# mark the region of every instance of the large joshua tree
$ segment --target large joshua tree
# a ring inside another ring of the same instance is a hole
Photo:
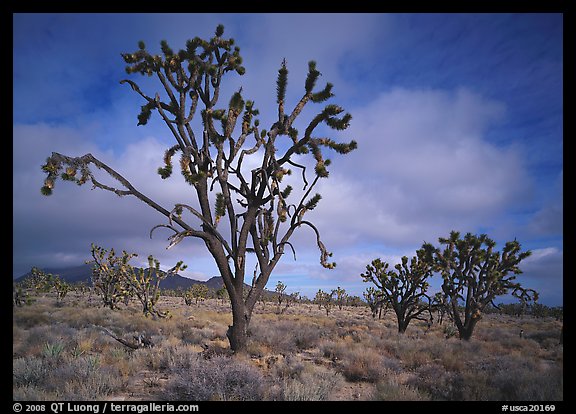
[[[317,134],[321,123],[335,130],[345,130],[352,116],[335,104],[326,105],[309,122],[302,133],[294,128],[295,121],[309,103],[321,103],[332,97],[332,84],[328,83],[320,90],[315,90],[320,73],[314,61],[310,62],[302,96],[290,112],[285,111],[288,69],[285,61],[281,62],[276,85],[277,110],[274,121],[268,130],[260,129],[254,102],[243,98],[242,88],[233,94],[227,107],[218,106],[223,77],[233,71],[242,76],[245,71],[239,49],[232,39],[223,38],[224,27],[220,24],[211,40],[196,38],[187,41],[185,49],[174,52],[165,41],[161,42],[162,55],[152,55],[142,41],[135,52],[122,54],[128,74],[139,74],[157,78],[166,99],[161,99],[160,93],[147,94],[135,81],[121,80],[143,99],[137,125],[145,125],[154,111],[158,113],[175,140],[175,144],[167,149],[158,172],[164,180],[173,172],[172,158],[180,153],[180,172],[195,195],[196,205],[178,204],[170,208],[164,207],[135,188],[127,178],[90,154],[74,157],[53,152],[42,169],[48,174],[41,193],[50,195],[58,177],[81,185],[89,182],[96,188],[112,192],[120,196],[134,196],[166,217],[167,223],[156,226],[149,232],[161,227],[173,232],[169,239],[171,247],[188,237],[202,239],[215,261],[231,299],[233,322],[227,333],[232,350],[242,351],[246,348],[248,327],[253,309],[271,274],[287,247],[295,254],[290,240],[297,228],[308,227],[314,233],[320,253],[320,264],[326,268],[332,268],[336,265],[328,260],[331,255],[321,240],[319,230],[304,216],[317,206],[322,196],[312,193],[319,179],[328,177],[329,159],[324,157],[324,149],[329,148],[343,155],[356,148],[356,142],[341,143]],[[302,180],[303,188],[296,202],[288,201],[293,188],[281,182],[294,169]],[[257,266],[249,291],[245,293],[246,253],[255,253]],[[94,167],[104,171],[119,183],[119,187],[104,184],[93,175]],[[306,163],[295,158],[302,154],[310,154],[314,161],[314,179],[307,178]],[[257,167],[247,171],[244,161],[246,157],[258,157]],[[193,120],[199,113],[202,129],[194,131]],[[190,200],[190,194],[183,192],[183,200]],[[227,217],[227,226],[222,226],[221,220]]]
[[[475,235],[468,233],[463,237],[457,231],[452,231],[448,238],[439,238],[440,245],[444,245],[444,249],[438,248],[429,243],[424,243],[422,250],[426,252],[425,259],[443,278],[442,291],[449,311],[459,332],[459,338],[466,340],[470,339],[476,325],[481,318],[485,307],[489,304],[496,306],[493,301],[497,296],[511,294],[523,302],[538,300],[538,294],[535,290],[522,287],[520,283],[515,281],[517,275],[522,273],[519,267],[520,262],[531,255],[531,251],[521,251],[521,244],[516,240],[507,242],[501,252],[495,250],[496,243],[485,234]]]

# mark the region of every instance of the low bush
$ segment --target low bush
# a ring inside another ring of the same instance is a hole
[[[293,377],[288,377],[283,380],[282,393],[282,399],[286,401],[325,401],[329,399],[334,390],[343,383],[343,378],[341,374],[335,372],[319,366],[312,366],[311,369],[303,370],[300,374]]]
[[[219,356],[206,360],[198,356],[194,358],[189,358],[179,366],[173,368],[171,377],[162,396],[167,400],[209,401],[210,400],[227,401],[242,401],[261,400],[264,396],[264,378],[258,369],[245,362],[232,358]]]

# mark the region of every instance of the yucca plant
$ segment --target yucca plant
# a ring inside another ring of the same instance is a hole
[[[164,207],[136,189],[129,180],[91,154],[73,157],[53,152],[42,167],[47,176],[40,191],[45,195],[51,195],[58,178],[81,185],[90,182],[94,188],[112,192],[120,196],[134,196],[164,216],[168,222],[152,229],[164,228],[172,232],[169,247],[173,247],[187,237],[199,238],[213,257],[230,298],[233,320],[227,334],[232,350],[246,352],[248,328],[254,307],[287,247],[296,255],[290,240],[295,231],[303,227],[312,230],[319,250],[321,265],[329,269],[336,267],[315,226],[305,215],[317,207],[322,195],[312,193],[319,180],[329,177],[330,159],[326,158],[326,149],[344,155],[356,149],[357,142],[341,143],[325,136],[326,129],[345,130],[349,126],[351,115],[338,105],[329,104],[318,110],[301,131],[295,129],[296,121],[310,104],[320,104],[333,97],[331,82],[318,91],[316,84],[321,74],[314,61],[310,61],[302,94],[291,111],[287,111],[288,64],[284,59],[280,65],[275,89],[277,106],[269,129],[261,128],[255,103],[242,95],[242,88],[234,92],[226,105],[220,103],[222,80],[231,73],[244,74],[243,58],[233,39],[223,38],[224,27],[219,24],[213,37],[207,40],[196,37],[187,41],[185,47],[175,52],[165,40],[160,42],[161,54],[151,53],[142,41],[135,52],[122,54],[127,73],[157,78],[160,91],[146,92],[132,79],[121,80],[143,99],[137,125],[146,125],[153,113],[158,113],[176,143],[165,151],[162,165],[157,171],[162,179],[168,179],[174,171],[173,158],[179,154],[179,170],[186,185],[182,194],[184,200],[189,200],[191,191],[200,208],[180,202],[172,207]],[[290,201],[293,188],[282,183],[284,177],[292,173],[292,168],[299,172],[304,187],[297,199]],[[245,288],[246,256],[249,252],[255,255],[258,267],[249,289]],[[117,187],[102,183],[93,173],[94,168],[102,170],[119,183]],[[307,154],[314,167],[314,178],[309,181],[305,158],[296,156]],[[244,161],[248,156],[257,159],[249,164],[257,167],[248,170]],[[201,118],[199,123],[194,119],[198,114]],[[225,218],[227,228],[221,228]]]

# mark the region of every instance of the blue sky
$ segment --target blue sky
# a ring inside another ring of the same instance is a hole
[[[202,280],[218,274],[203,244],[191,240],[167,251],[165,236],[148,237],[149,229],[165,220],[140,201],[59,182],[51,198],[42,197],[39,190],[44,178],[40,167],[53,150],[75,156],[91,152],[127,177],[145,193],[169,207],[193,195],[178,176],[163,182],[156,173],[165,149],[172,145],[168,131],[155,115],[146,127],[136,126],[141,99],[119,80],[131,78],[152,92],[159,86],[153,82],[126,74],[120,53],[136,51],[138,41],[143,39],[150,50],[159,53],[159,41],[165,38],[174,50],[184,47],[185,40],[197,36],[209,38],[219,22],[225,25],[225,37],[233,37],[241,50],[247,72],[243,77],[230,75],[223,90],[222,103],[242,85],[244,98],[255,100],[263,127],[271,123],[275,114],[275,78],[282,59],[288,60],[288,108],[302,95],[308,60],[316,60],[324,82],[333,82],[335,97],[330,101],[344,107],[353,117],[349,130],[331,134],[341,141],[357,140],[359,149],[344,157],[334,156],[330,178],[318,184],[323,199],[311,215],[339,266],[331,271],[321,268],[313,235],[304,231],[294,237],[298,260],[285,256],[267,284],[272,290],[278,280],[310,297],[320,288],[327,290],[340,286],[359,296],[367,286],[359,276],[371,260],[378,257],[396,264],[402,255],[412,256],[424,241],[435,242],[452,230],[489,234],[501,246],[515,238],[534,254],[523,263],[522,284],[540,291],[543,304],[562,305],[563,253],[563,20],[561,14],[518,14],[15,14],[13,18],[13,276],[19,276],[33,266],[52,267],[77,265],[90,258],[90,242],[138,253],[142,259],[153,253],[167,268],[182,258],[189,266],[184,275]]]

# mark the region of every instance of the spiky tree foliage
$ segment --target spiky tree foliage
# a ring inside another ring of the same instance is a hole
[[[216,291],[216,297],[222,301],[223,304],[224,302],[224,301],[229,299],[229,297],[227,289],[226,290],[225,286],[222,287]]]
[[[388,308],[388,302],[386,301],[382,292],[370,285],[363,294],[364,299],[370,308],[372,316],[375,319],[378,314],[378,319],[380,319],[385,315]]]
[[[338,306],[339,310],[342,310],[342,308],[346,301],[347,295],[346,290],[338,286],[337,289],[333,290],[333,294],[335,295],[336,299],[336,303]]]
[[[53,288],[54,274],[46,273],[42,270],[36,267],[32,267],[30,276],[25,279],[24,283],[25,287],[33,290],[37,293],[47,293]]]
[[[21,283],[13,283],[13,306],[21,307],[25,305],[31,305],[33,301],[28,292]]]
[[[296,230],[306,226],[313,231],[320,253],[320,263],[327,268],[333,268],[335,263],[328,261],[331,255],[321,240],[319,230],[304,216],[318,205],[321,196],[312,192],[319,179],[328,177],[330,160],[324,156],[326,148],[345,155],[356,148],[356,142],[340,143],[319,134],[320,125],[337,130],[346,130],[352,117],[336,104],[325,105],[306,125],[303,131],[295,130],[295,122],[310,103],[322,103],[333,96],[331,83],[317,91],[316,84],[320,75],[315,62],[311,62],[301,97],[291,111],[287,111],[287,62],[282,62],[276,83],[277,117],[268,129],[261,129],[255,103],[243,97],[241,87],[225,105],[220,104],[220,88],[225,75],[231,73],[244,74],[240,52],[233,39],[225,39],[221,24],[212,39],[206,40],[197,37],[186,42],[186,47],[176,52],[165,41],[161,41],[162,54],[151,54],[142,41],[135,52],[123,54],[127,73],[155,77],[159,83],[161,92],[146,93],[134,80],[121,80],[144,100],[137,123],[144,126],[154,113],[158,113],[176,143],[167,149],[158,172],[163,179],[168,179],[174,171],[173,158],[179,154],[179,170],[198,204],[176,204],[173,208],[162,206],[134,187],[129,180],[91,154],[73,157],[54,152],[42,167],[47,175],[41,193],[50,195],[58,178],[81,185],[90,182],[93,187],[112,192],[120,196],[134,196],[165,216],[169,222],[155,227],[168,229],[173,232],[169,239],[171,248],[189,236],[202,240],[213,257],[230,297],[232,308],[233,323],[227,333],[232,350],[244,351],[247,343],[247,330],[255,303],[261,294],[273,270],[288,247],[295,253],[290,240]],[[255,253],[259,271],[247,294],[244,287],[246,256],[248,252]],[[304,184],[299,200],[289,201],[294,188],[282,184],[283,177],[290,174],[296,168]],[[94,168],[102,170],[117,182],[119,187],[104,184],[93,173]],[[295,156],[310,154],[314,169],[314,178],[308,182],[305,158],[295,161]],[[246,169],[245,157],[258,157],[257,168]],[[199,114],[203,129],[194,131],[193,119]],[[191,200],[190,194],[183,191],[183,200]],[[224,219],[228,224],[222,228]]]
[[[185,301],[186,305],[191,305],[193,301],[197,305],[199,301],[203,301],[207,298],[209,293],[209,289],[206,285],[198,283],[193,285],[185,291],[184,296]]]
[[[424,243],[422,249],[426,251],[426,260],[443,278],[442,291],[447,301],[451,315],[458,330],[460,338],[466,340],[470,339],[477,323],[481,318],[485,307],[490,304],[496,306],[493,301],[496,297],[510,293],[524,301],[537,300],[539,294],[532,289],[525,289],[519,283],[515,282],[516,276],[522,273],[519,267],[520,262],[531,255],[530,251],[521,251],[521,244],[516,240],[507,242],[501,252],[495,249],[496,243],[485,234],[475,235],[468,233],[463,237],[457,231],[452,231],[448,238],[438,238],[440,245],[445,247],[435,247],[429,243]]]
[[[366,272],[360,275],[365,282],[372,282],[376,287],[384,300],[395,312],[397,319],[399,333],[404,333],[412,319],[429,320],[422,316],[425,312],[430,313],[429,298],[427,292],[429,285],[427,279],[431,274],[431,266],[422,260],[423,251],[419,251],[410,261],[407,256],[402,257],[400,264],[395,265],[394,270],[388,270],[389,264],[378,259],[373,260],[371,264],[366,266]]]
[[[113,310],[118,308],[118,304],[131,294],[125,283],[128,261],[133,256],[126,253],[121,257],[116,256],[114,249],[107,250],[93,244],[91,246],[91,253],[93,260],[85,262],[88,264],[93,264],[91,279],[92,285],[94,289],[101,298],[104,306],[108,307]]]
[[[279,314],[282,312],[281,307],[285,297],[285,292],[287,288],[285,284],[280,281],[278,281],[276,286],[275,289],[275,298],[277,305],[277,311],[275,311]]]
[[[160,311],[155,308],[160,296],[160,281],[186,267],[180,260],[176,265],[166,272],[160,270],[160,262],[149,255],[147,268],[135,268],[129,262],[133,257],[137,257],[137,253],[122,252],[122,256],[116,256],[114,249],[107,250],[92,243],[91,250],[93,260],[86,263],[94,263],[92,275],[92,284],[101,297],[104,305],[113,309],[118,308],[118,304],[123,300],[127,305],[127,298],[136,297],[142,305],[142,311],[145,316],[162,317],[168,317],[169,313]]]
[[[328,316],[330,311],[331,310],[334,303],[334,290],[330,293],[326,292],[321,289],[319,289],[315,296],[314,301],[314,302],[318,304],[319,308],[319,309],[324,308],[326,312],[327,317]]]
[[[62,280],[57,276],[53,278],[53,287],[56,293],[57,297],[57,304],[61,304],[68,292],[71,288],[69,284],[66,282]]]
[[[166,272],[160,270],[160,262],[151,255],[148,258],[148,267],[136,269],[127,263],[129,259],[138,255],[134,254],[129,254],[123,251],[123,257],[127,257],[125,269],[122,273],[124,278],[123,281],[127,290],[134,295],[138,299],[142,306],[143,313],[146,317],[150,316],[163,318],[169,316],[169,312],[165,311],[160,311],[155,307],[160,297],[160,282],[175,273],[186,268],[181,260],[173,267]]]
[[[437,313],[438,319],[438,325],[442,325],[444,318],[446,314],[451,318],[451,316],[449,304],[445,296],[442,292],[437,292],[432,298],[432,305],[434,309]]]

